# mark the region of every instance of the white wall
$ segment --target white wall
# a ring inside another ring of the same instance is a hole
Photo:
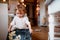
[[[7,4],[4,4],[0,3],[0,40],[6,40],[6,38],[8,31],[8,8]]]
[[[10,14],[14,14],[15,13],[15,9],[16,7],[18,2],[16,1],[18,0],[12,1],[14,0],[9,0],[9,8],[10,8],[9,12]]]
[[[60,0],[54,0],[48,7],[48,12],[49,14],[54,13],[58,11],[60,11]]]
[[[42,21],[45,16],[46,18],[45,13],[45,3],[46,2],[42,1],[40,3],[40,26],[44,24],[43,23]]]
[[[54,16],[53,15],[49,15],[49,20],[48,18],[49,24],[49,36],[47,37],[50,37],[50,40],[54,40]]]
[[[48,8],[49,20],[48,18],[49,22],[49,32],[50,40],[54,40],[54,28],[55,24],[54,21],[55,23],[54,19],[54,15],[52,15],[56,12],[60,11],[60,7],[59,3],[60,5],[60,0],[54,0],[48,7]]]

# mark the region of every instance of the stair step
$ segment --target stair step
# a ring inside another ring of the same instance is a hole
[[[60,32],[60,28],[54,28],[54,32]]]
[[[60,32],[53,32],[55,33],[53,34],[60,35]]]
[[[54,40],[60,40],[60,37],[54,37]]]
[[[54,27],[56,28],[60,28],[60,25],[56,26]]]
[[[60,33],[56,33],[55,31],[54,36],[56,37],[60,37]]]

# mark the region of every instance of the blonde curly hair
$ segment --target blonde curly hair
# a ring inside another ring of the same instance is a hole
[[[16,10],[23,10],[26,14],[26,9],[24,5],[20,4],[19,3],[16,7]]]

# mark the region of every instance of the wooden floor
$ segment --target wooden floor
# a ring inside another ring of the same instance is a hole
[[[32,40],[48,40],[48,28],[46,27],[32,27],[33,31],[32,36]]]

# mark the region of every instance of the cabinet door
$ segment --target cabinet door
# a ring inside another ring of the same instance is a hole
[[[8,5],[6,4],[0,3],[0,40],[6,40],[6,38],[8,31]]]

